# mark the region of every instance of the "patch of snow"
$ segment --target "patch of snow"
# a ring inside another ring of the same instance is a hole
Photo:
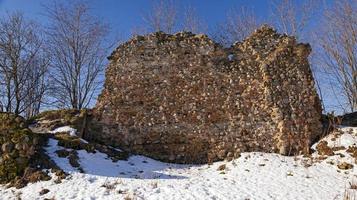
[[[52,139],[50,138],[48,142],[48,146],[45,149],[50,158],[56,163],[58,167],[59,167],[63,170],[70,173],[73,172],[78,172],[78,170],[77,169],[72,167],[69,162],[67,158],[65,158],[57,157],[59,156],[55,153],[57,150],[66,149],[58,145],[58,140]]]
[[[123,152],[121,149],[110,146],[109,145],[110,148],[115,150],[119,152]]]
[[[82,138],[80,138],[80,141],[84,143],[88,144],[89,142]]]
[[[58,133],[64,132],[69,133],[70,136],[78,136],[76,135],[77,131],[77,130],[69,126],[65,126],[57,128],[54,130],[49,132],[53,134]]]
[[[343,147],[347,148],[350,146],[356,146],[357,144],[357,127],[340,127],[339,130],[343,133],[335,132],[330,134],[321,140],[322,141],[327,141],[329,147]],[[312,146],[312,149],[316,150],[316,147],[318,143],[317,143]]]
[[[123,199],[127,197],[134,199],[162,200],[201,199],[236,199],[240,200],[251,199],[266,200],[281,199],[304,200],[308,199],[315,200],[323,199],[324,200],[343,199],[343,195],[350,182],[356,175],[354,160],[350,155],[342,151],[346,156],[341,158],[337,155],[318,162],[311,162],[312,166],[306,168],[306,163],[310,163],[310,158],[305,158],[301,156],[290,157],[269,153],[242,153],[241,157],[229,162],[224,161],[216,162],[211,165],[184,165],[164,163],[142,156],[132,156],[126,161],[113,162],[103,153],[89,153],[83,150],[78,151],[79,163],[86,173],[80,173],[69,165],[68,158],[59,158],[54,151],[63,148],[58,146],[56,140],[50,139],[46,151],[55,162],[71,176],[59,184],[55,184],[53,180],[30,184],[24,188],[19,189],[0,187],[0,199],[15,199],[17,195],[23,199],[41,199],[45,198],[64,199]],[[341,137],[341,144],[349,145],[355,141],[355,134],[345,132]],[[354,169],[342,171],[337,170],[336,164],[330,162],[338,163],[343,161],[354,164]],[[49,189],[49,193],[39,196],[39,192],[44,188]],[[217,171],[218,166],[226,164],[226,169],[222,171]],[[328,135],[324,140],[331,141]]]

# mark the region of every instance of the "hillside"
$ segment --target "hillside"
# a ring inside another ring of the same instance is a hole
[[[48,172],[52,176],[52,180],[32,183],[21,189],[0,187],[0,199],[121,199],[245,199],[344,199],[345,194],[356,195],[356,189],[349,189],[357,185],[355,165],[357,137],[357,128],[343,127],[329,135],[313,146],[317,151],[308,156],[301,156],[289,157],[271,153],[260,153],[256,152],[242,153],[240,157],[231,161],[224,161],[216,162],[211,165],[192,165],[172,164],[161,162],[142,156],[132,155],[126,160],[116,160],[107,154],[96,151],[96,153],[90,153],[85,150],[75,150],[57,145],[59,140],[50,138],[45,149],[47,155],[62,169],[69,175],[60,182],[54,173]],[[78,166],[73,167],[73,160],[64,157],[55,152],[64,149],[77,155]],[[73,135],[76,130],[67,126],[56,128],[51,134],[57,135],[66,132]],[[106,147],[115,151],[120,152],[120,150]],[[81,143],[87,143],[83,139]]]

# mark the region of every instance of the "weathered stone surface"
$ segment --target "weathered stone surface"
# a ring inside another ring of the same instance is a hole
[[[0,183],[7,183],[14,180],[19,177],[24,173],[25,168],[29,166],[30,159],[34,157],[35,151],[35,144],[31,142],[33,142],[36,137],[26,126],[25,120],[22,117],[7,113],[0,113],[0,173]]]
[[[309,45],[297,43],[294,37],[279,34],[269,27],[263,26],[242,42],[236,42],[229,50],[222,47],[204,35],[196,35],[184,32],[171,35],[160,32],[134,38],[118,47],[109,58],[110,62],[106,72],[105,87],[100,96],[94,111],[97,124],[102,124],[90,137],[108,144],[112,144],[132,152],[142,154],[165,161],[185,163],[204,163],[239,155],[244,151],[253,151],[276,152],[287,155],[307,153],[311,144],[321,133],[321,106],[314,87],[314,82],[308,62],[308,56],[311,50]]]
[[[7,142],[7,143],[2,144],[2,151],[3,153],[7,153],[11,152],[14,146],[15,145],[11,142]]]

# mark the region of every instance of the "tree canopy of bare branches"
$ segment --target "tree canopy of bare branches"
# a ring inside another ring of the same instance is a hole
[[[184,31],[188,31],[194,33],[204,33],[207,31],[207,27],[206,26],[203,22],[204,21],[200,19],[195,8],[191,6],[188,6],[188,7],[184,9],[183,18],[183,29]]]
[[[178,23],[177,14],[177,6],[173,0],[159,0],[154,2],[152,8],[149,12],[144,14],[143,18],[147,28],[149,32],[155,32],[162,31],[168,33],[173,33],[177,27]]]
[[[225,46],[231,46],[234,42],[243,40],[245,38],[250,34],[256,29],[258,28],[260,24],[257,18],[253,12],[249,9],[241,7],[243,8],[234,8],[229,11],[227,15],[226,19],[224,23],[218,25],[215,32],[213,36],[218,42]]]
[[[326,10],[323,24],[318,38],[320,43],[321,51],[321,64],[324,66],[329,79],[330,86],[335,94],[336,99],[342,99],[346,100],[347,104],[341,104],[346,113],[346,107],[350,111],[357,111],[357,0],[344,0],[342,1],[336,1],[334,6],[327,10]]]
[[[295,36],[299,39],[303,36],[313,15],[317,8],[319,1],[317,0],[306,0],[302,1],[286,0],[270,0],[272,10],[271,11],[272,19],[272,23],[278,29],[284,33]]]
[[[47,7],[47,14],[51,21],[49,26],[46,32],[48,40],[49,50],[52,58],[51,63],[51,74],[50,78],[51,82],[51,97],[55,99],[56,105],[60,107],[68,107],[76,109],[87,108],[101,83],[99,78],[104,68],[104,63],[106,56],[105,40],[108,32],[108,26],[97,18],[91,15],[88,6],[82,2],[76,2],[73,4],[60,4],[56,3]]]
[[[45,78],[49,62],[48,57],[43,48],[43,41],[38,31],[39,29],[39,25],[25,19],[21,13],[8,14],[8,15],[0,20],[0,104],[1,110],[8,112],[12,112],[16,114],[22,114],[28,117],[32,116],[38,113],[46,89]]]

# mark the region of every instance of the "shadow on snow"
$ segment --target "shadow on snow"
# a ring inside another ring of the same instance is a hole
[[[99,176],[118,178],[152,179],[186,179],[187,177],[180,175],[180,171],[184,172],[184,170],[189,168],[193,165],[173,164],[169,163],[165,163],[148,158],[149,157],[135,155],[130,157],[127,161],[121,160],[114,162],[105,154],[99,152],[93,153],[89,153],[84,150],[78,150],[79,163],[85,174]],[[79,170],[71,166],[67,158],[62,158],[58,157],[55,151],[64,148],[57,145],[58,141],[54,139],[50,139],[46,148],[47,153],[56,164],[62,169],[66,172],[71,173],[78,173]],[[171,169],[175,169],[176,174],[173,175],[168,173]]]

